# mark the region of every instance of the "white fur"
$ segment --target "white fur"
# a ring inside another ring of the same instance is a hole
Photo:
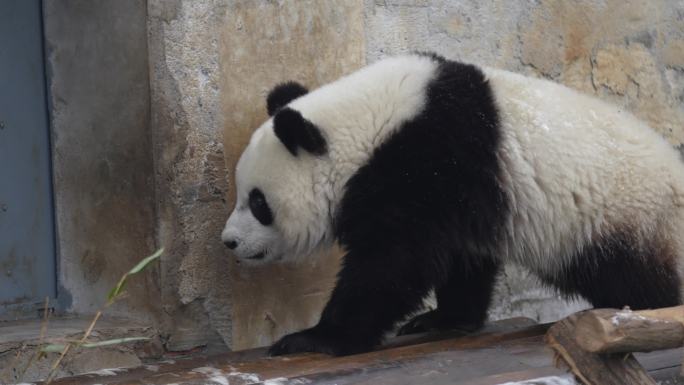
[[[237,202],[222,234],[223,241],[235,239],[239,242],[234,254],[244,259],[266,250],[266,257],[261,261],[245,260],[251,263],[261,263],[279,259],[290,260],[309,255],[319,247],[328,246],[332,240],[331,222],[337,205],[342,196],[344,184],[358,168],[368,160],[372,150],[404,122],[420,112],[425,100],[426,85],[435,72],[436,64],[426,57],[409,56],[388,59],[369,66],[309,93],[290,103],[289,107],[298,111],[322,130],[328,145],[328,153],[321,157],[315,157],[301,150],[297,157],[290,154],[275,135],[271,118],[257,129],[240,159],[236,170]],[[274,215],[274,223],[270,226],[262,226],[251,214],[247,205],[249,191],[255,187],[261,188]]]
[[[507,225],[506,237],[498,254],[539,272],[548,273],[559,271],[582,247],[614,230],[627,231],[638,241],[646,241],[656,236],[682,234],[673,231],[673,226],[681,226],[683,215],[681,198],[684,191],[684,173],[679,154],[658,134],[630,114],[597,99],[548,81],[530,78],[500,70],[485,69],[500,109],[503,137],[500,157],[504,166],[504,182],[513,206],[513,213]],[[674,238],[662,240],[677,247],[678,255],[684,255],[683,249],[673,244]]]
[[[493,69],[483,69],[493,88],[502,124],[502,141],[499,156],[503,166],[502,182],[512,203],[513,214],[506,225],[505,233],[494,253],[507,261],[517,262],[537,272],[551,274],[558,271],[583,247],[614,230],[623,230],[644,241],[657,236],[676,250],[678,256],[684,255],[684,248],[678,236],[684,228],[684,213],[681,200],[684,190],[684,172],[677,152],[660,136],[627,112],[554,83]],[[236,171],[237,204],[222,234],[222,239],[239,239],[236,256],[243,258],[265,251],[264,262],[309,254],[318,247],[328,246],[332,239],[331,222],[347,181],[368,159],[372,151],[403,123],[423,110],[427,82],[434,76],[437,66],[429,57],[405,56],[383,60],[295,100],[289,105],[321,129],[328,144],[328,154],[317,158],[301,150],[297,157],[290,154],[274,134],[271,118],[258,128],[241,158]],[[253,218],[247,206],[247,196],[253,187],[261,188],[274,214],[274,225],[263,226]]]

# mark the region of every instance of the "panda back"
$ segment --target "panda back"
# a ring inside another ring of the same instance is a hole
[[[620,232],[628,232],[638,243],[658,235],[671,240],[673,226],[680,227],[684,184],[684,168],[678,154],[664,138],[626,111],[558,84],[499,70],[485,69],[494,92],[501,121],[502,142],[499,154],[503,170],[502,179],[513,208],[507,227],[503,255],[539,271],[554,272],[581,255],[582,248]]]

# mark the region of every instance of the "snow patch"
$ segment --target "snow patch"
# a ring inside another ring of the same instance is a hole
[[[245,381],[258,382],[260,381],[260,379],[256,374],[250,373],[243,373],[235,371],[234,372],[230,372],[228,375],[231,377],[236,377],[240,379]]]
[[[500,385],[577,385],[577,383],[572,376],[550,376],[548,377],[543,377],[535,379],[528,380],[520,382],[508,382]]]
[[[256,383],[261,381],[257,375],[252,373],[245,373],[237,371],[232,367],[230,367],[230,372],[226,372],[220,369],[212,367],[197,367],[190,371],[206,375],[210,381],[223,385],[229,385],[229,381],[231,378],[240,379],[242,383]]]
[[[277,378],[269,379],[264,381],[263,384],[266,385],[283,385],[287,384],[287,378],[283,377],[279,377]]]
[[[292,380],[285,377],[276,377],[278,378],[274,378],[263,381],[263,385],[300,385],[309,384],[312,382],[311,381],[303,379],[296,379]]]
[[[616,313],[611,319],[612,326],[618,326],[622,323],[632,320],[647,321],[647,318],[637,314],[628,308],[626,308]]]
[[[85,373],[89,375],[108,376],[114,376],[118,374],[120,372],[125,372],[128,370],[125,368],[105,368],[107,369],[103,369],[96,371]]]
[[[211,376],[213,377],[209,377],[209,380],[213,382],[217,383],[221,385],[230,385],[229,381],[226,377],[218,376]]]

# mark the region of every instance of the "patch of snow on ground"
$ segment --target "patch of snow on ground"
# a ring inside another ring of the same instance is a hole
[[[565,376],[555,376],[543,377],[535,379],[518,382],[508,382],[500,385],[577,385],[577,383],[572,376],[569,375]]]
[[[85,373],[90,375],[109,376],[113,376],[117,375],[118,372],[125,372],[128,370],[124,368],[105,368],[107,369],[103,369],[96,371]]]

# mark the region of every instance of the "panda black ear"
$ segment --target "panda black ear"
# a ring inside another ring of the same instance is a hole
[[[327,144],[321,133],[320,129],[312,123],[304,118],[299,112],[289,108],[285,108],[278,111],[273,120],[274,130],[276,135],[292,155],[297,156],[298,148],[300,147],[312,154],[317,155],[324,155],[327,151]]]
[[[269,93],[267,97],[267,109],[269,116],[273,116],[277,111],[293,100],[308,93],[308,89],[296,82],[290,81],[291,82],[282,83],[274,87]]]

